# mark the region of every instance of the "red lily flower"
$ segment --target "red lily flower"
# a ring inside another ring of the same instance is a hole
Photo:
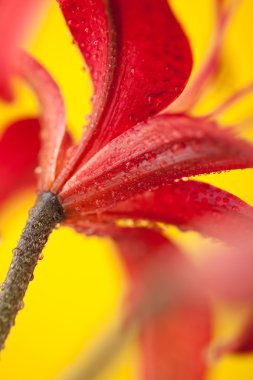
[[[217,32],[213,47],[196,81],[182,93],[191,72],[192,62],[190,47],[187,38],[172,12],[166,0],[141,0],[137,1],[112,0],[105,2],[101,0],[59,0],[60,7],[76,42],[89,67],[94,86],[93,111],[89,127],[78,144],[73,145],[66,131],[65,108],[59,89],[45,69],[31,57],[23,52],[19,54],[16,71],[32,88],[41,106],[41,148],[37,170],[39,199],[31,214],[19,243],[0,298],[0,342],[2,346],[12,325],[40,254],[50,233],[57,223],[62,223],[86,234],[110,235],[117,243],[132,279],[134,292],[138,293],[139,286],[161,252],[170,258],[181,254],[163,235],[155,223],[162,222],[198,231],[236,245],[242,233],[251,229],[253,221],[252,208],[234,196],[214,187],[196,181],[178,182],[174,180],[201,174],[241,168],[250,168],[253,164],[253,145],[235,136],[234,131],[220,129],[212,114],[201,118],[190,116],[191,109],[205,89],[202,84],[207,82],[217,69],[220,46]],[[191,298],[180,300],[174,309],[168,308],[143,329],[141,339],[143,350],[143,375],[146,380],[171,378],[180,379],[203,379],[206,368],[203,353],[211,338],[211,316],[209,306],[205,301],[195,302]],[[152,223],[148,228],[120,228],[116,222],[119,218],[144,219]],[[224,32],[231,15],[222,1],[217,0],[218,30]],[[22,165],[14,156],[10,162],[10,169],[19,171],[19,166],[31,173],[27,164]],[[38,121],[20,122],[18,133],[24,133],[24,129],[33,124],[38,125]],[[15,178],[10,176],[6,183],[7,192],[15,182]],[[232,239],[223,227],[228,221],[233,235]],[[3,151],[3,158],[13,157],[9,147]],[[34,145],[29,160],[34,158],[38,146]],[[4,147],[8,137],[8,131],[0,143]],[[17,126],[12,126],[10,131],[15,131]],[[158,114],[168,107],[167,112]],[[1,170],[7,167],[0,165]]]

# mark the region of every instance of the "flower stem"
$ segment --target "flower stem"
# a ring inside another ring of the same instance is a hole
[[[23,299],[29,284],[33,277],[33,273],[39,258],[50,234],[56,225],[64,220],[64,211],[56,195],[50,192],[45,192],[40,195],[37,200],[34,207],[30,210],[28,219],[17,246],[13,251],[13,258],[0,294],[0,351],[4,348],[5,341],[9,333],[12,326],[14,325],[16,316],[23,304]]]

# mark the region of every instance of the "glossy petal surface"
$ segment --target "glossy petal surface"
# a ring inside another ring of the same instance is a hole
[[[40,146],[39,137],[39,122],[35,119],[29,119],[25,120],[21,120],[9,126],[0,138],[0,174],[1,178],[0,195],[0,203],[8,197],[14,192],[23,187],[27,187],[36,184],[36,179],[34,171],[37,164],[37,158]]]
[[[128,0],[111,0],[104,2],[100,0],[78,1],[61,0],[60,5],[67,22],[89,66],[95,89],[95,97],[93,115],[89,133],[85,137],[72,162],[73,169],[79,163],[80,159],[89,157],[96,152],[108,142],[137,123],[158,112],[164,108],[181,93],[191,72],[192,62],[189,44],[186,37],[174,16],[166,0]],[[68,174],[60,180],[65,181]]]
[[[253,149],[250,144],[234,137],[229,131],[220,131],[214,123],[199,119],[194,119],[183,116],[172,116],[162,115],[138,125],[115,139],[97,154],[81,169],[74,176],[65,186],[60,194],[61,198],[66,209],[75,211],[75,206],[81,211],[91,212],[104,209],[128,198],[132,197],[136,194],[151,190],[183,177],[224,170],[251,167],[253,163]]]
[[[194,230],[208,236],[225,239],[231,243],[236,241],[240,241],[242,237],[249,236],[253,228],[253,208],[235,196],[225,191],[205,183],[194,181],[180,181],[180,182],[165,186],[152,192],[148,192],[139,195],[124,202],[119,203],[104,214],[98,216],[98,220],[112,221],[118,219],[130,218],[134,220],[145,219],[154,222],[161,222],[178,226],[182,229]]]

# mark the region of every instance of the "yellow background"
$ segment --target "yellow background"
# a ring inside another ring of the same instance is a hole
[[[19,315],[6,347],[0,358],[0,380],[53,380],[58,375],[97,339],[117,313],[125,287],[124,273],[113,247],[109,241],[92,238],[86,238],[66,228],[61,228],[52,235],[44,253],[45,259],[37,266],[34,280],[25,299],[25,308]],[[33,53],[51,72],[61,87],[67,106],[69,124],[77,139],[80,135],[85,121],[85,117],[91,110],[89,99],[92,93],[92,87],[87,70],[81,70],[84,65],[65,25],[56,3],[50,6],[45,19],[39,16],[42,25],[35,37],[28,43],[28,47]],[[213,94],[203,102],[199,112],[204,112],[236,89],[253,79],[253,26],[252,22],[253,8],[253,0],[243,0],[242,5],[232,24],[224,53],[224,65],[223,74]],[[173,0],[172,5],[190,37],[194,55],[196,68],[204,55],[211,28],[213,0]],[[11,251],[15,246],[29,209],[35,199],[32,191],[26,191],[16,195],[1,210],[0,280],[3,280],[11,258]],[[244,357],[227,357],[211,371],[209,380],[253,380],[253,358],[249,355]],[[251,170],[205,177],[204,179],[232,192],[253,205],[253,175]],[[137,352],[136,346],[132,342],[124,351],[120,358],[101,378],[107,380],[128,380],[136,378],[138,366],[136,362]],[[19,95],[18,102],[13,106],[0,105],[0,129],[7,122],[21,116],[36,114],[37,110],[33,98],[21,84],[16,84]],[[228,122],[249,114],[253,101],[252,97],[227,115],[224,120]],[[217,329],[222,336],[232,329],[236,322],[228,312],[222,312]],[[187,233],[183,237],[180,233],[180,242],[189,250],[201,241],[197,235]],[[179,239],[179,234],[174,232],[175,239]]]

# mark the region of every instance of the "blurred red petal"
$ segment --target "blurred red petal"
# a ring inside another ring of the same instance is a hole
[[[39,159],[40,170],[38,190],[41,191],[49,191],[56,176],[57,162],[61,149],[64,145],[64,141],[66,125],[66,118],[64,101],[57,85],[48,72],[32,57],[25,53],[21,52],[19,56],[18,73],[31,87],[37,97],[38,100],[41,107],[41,129],[40,136],[42,141]]]
[[[105,2],[99,0],[93,1],[71,0],[60,0],[60,5],[69,27],[85,58],[90,68],[95,90],[95,97],[93,115],[89,133],[85,136],[72,162],[72,169],[79,163],[81,158],[89,157],[111,140],[139,122],[163,109],[182,92],[191,72],[192,62],[190,47],[187,39],[179,24],[175,18],[166,0],[128,0],[112,0]],[[65,173],[59,182],[63,183],[69,176]],[[57,190],[61,187],[59,183]]]
[[[229,0],[227,5],[224,0],[214,0],[215,11],[213,31],[211,37],[209,46],[207,49],[207,54],[203,59],[201,65],[193,79],[189,83],[182,95],[168,108],[169,112],[185,112],[190,110],[194,107],[209,88],[210,81],[212,80],[219,70],[220,66],[221,55],[228,28],[235,13],[240,3],[240,0]]]
[[[151,270],[155,271],[155,266],[159,266],[160,261],[172,266],[176,261],[178,259],[183,257],[175,245],[161,234],[158,230],[153,230],[145,228],[128,228],[110,227],[110,235],[114,240],[119,248],[121,256],[129,274],[131,275],[132,281],[136,283],[140,281],[140,277]],[[161,265],[160,270],[163,269]]]
[[[173,310],[162,314],[149,324],[143,332],[141,342],[143,369],[143,380],[163,380],[167,379],[180,380],[203,380],[206,378],[207,368],[205,355],[207,346],[211,338],[211,334],[210,311],[208,307],[189,304],[184,304]]]
[[[204,260],[200,268],[201,269],[200,274],[202,274],[204,286],[215,294],[222,298],[231,302],[248,303],[252,306],[253,294],[253,284],[252,280],[253,274],[253,265],[252,242],[249,237],[242,234],[241,237],[241,242],[233,249],[231,249],[227,252],[214,252],[208,259]],[[228,230],[231,234],[234,232],[229,225]],[[233,236],[230,241],[233,241]],[[250,243],[250,248],[248,245]]]
[[[18,121],[12,124],[5,130],[0,139],[0,175],[1,179],[0,194],[0,201],[1,203],[14,192],[22,188],[28,187],[32,185],[36,185],[35,169],[37,165],[37,158],[40,146],[39,137],[39,123],[37,119],[27,119]]]
[[[34,15],[36,9],[42,4],[42,0],[0,0],[0,54],[1,58],[0,63],[0,97],[2,97],[6,100],[11,100],[12,96],[9,86],[9,80],[14,68],[15,63],[18,55],[18,45],[28,28],[29,23]]]
[[[67,212],[76,211],[93,212],[97,210],[102,210],[119,202],[149,190],[153,190],[166,184],[171,183],[176,179],[200,174],[240,168],[253,167],[253,147],[248,143],[234,137],[230,131],[218,129],[216,124],[212,122],[207,122],[203,119],[198,119],[180,116],[161,115],[140,124],[116,138],[95,155],[92,159],[69,180],[60,193],[60,197]]]
[[[142,326],[142,331],[140,339],[142,372],[141,378],[144,380],[163,380],[167,379],[180,380],[204,380],[207,368],[205,357],[205,351],[210,341],[212,333],[210,308],[206,302],[198,299],[198,301],[186,298],[182,300],[176,300],[174,305],[170,304],[159,313],[155,315]],[[174,269],[173,262],[180,254],[174,246],[158,232],[152,230],[132,228],[119,230],[118,228],[118,236],[114,236],[116,242],[131,274],[135,274],[133,280],[138,290],[138,282],[143,283],[143,277],[147,271],[149,275],[160,276],[154,278],[158,281],[157,287],[167,267],[167,278],[174,276]],[[173,292],[173,288],[168,290],[164,285],[159,291],[157,298],[161,297],[167,291]],[[145,291],[149,291],[148,287]]]

